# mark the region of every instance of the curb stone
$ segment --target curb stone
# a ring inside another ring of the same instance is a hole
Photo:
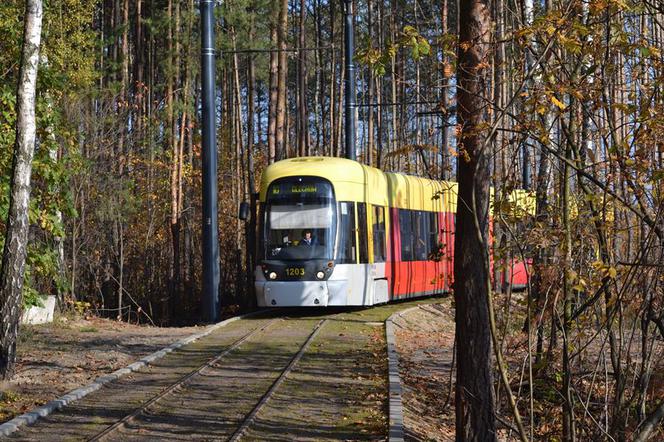
[[[199,333],[191,335],[176,342],[164,348],[146,356],[124,368],[119,369],[107,375],[99,377],[89,384],[74,390],[60,397],[30,411],[14,418],[0,425],[0,436],[7,436],[19,430],[20,427],[32,424],[41,418],[45,417],[77,400],[78,400],[99,389],[106,384],[147,366],[151,363],[165,356],[169,353],[208,335],[214,331],[232,322],[249,317],[261,312],[261,310],[243,315],[230,318],[210,326],[205,330]]]
[[[396,348],[396,344],[394,330],[395,326],[393,318],[400,316],[410,311],[421,308],[416,306],[392,314],[385,322],[385,326],[388,358],[389,406],[389,431],[388,440],[391,442],[404,442],[404,426],[402,396],[402,388],[399,373],[399,357]]]

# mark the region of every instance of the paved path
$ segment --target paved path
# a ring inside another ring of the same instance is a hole
[[[385,440],[387,433],[387,371],[383,322],[392,312],[409,307],[412,303],[402,303],[361,310],[292,310],[270,311],[254,317],[235,321],[192,343],[183,347],[152,363],[148,367],[114,381],[63,409],[13,434],[10,438],[20,440],[284,440]]]
[[[394,324],[399,360],[400,383],[402,388],[404,431],[404,441],[455,441],[454,384],[453,368],[454,364],[454,338],[455,324],[452,310],[447,302],[442,305],[426,305],[400,312],[392,317]]]

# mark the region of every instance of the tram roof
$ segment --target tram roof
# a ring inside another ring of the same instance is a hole
[[[334,184],[338,199],[350,201],[364,201],[373,204],[408,209],[435,211],[456,211],[456,203],[458,186],[456,182],[432,180],[405,174],[385,172],[349,159],[334,157],[297,157],[276,162],[266,168],[262,175],[260,191],[260,200],[265,201],[268,185],[276,179],[293,176],[317,176],[328,180]],[[534,214],[534,194],[523,190],[515,190],[504,197],[499,210],[512,216],[521,217],[526,213]],[[493,189],[491,189],[491,199],[493,205]]]
[[[334,184],[339,200],[364,201],[374,204],[401,208],[425,210],[441,210],[441,204],[445,199],[445,207],[456,207],[456,183],[438,181],[397,173],[385,173],[379,169],[364,165],[356,161],[334,157],[299,157],[279,161],[269,166],[262,175],[260,200],[264,202],[268,185],[276,179],[292,176],[317,176],[328,180]],[[447,194],[443,199],[443,193]]]
[[[265,201],[265,194],[268,184],[277,179],[292,176],[316,176],[326,179],[335,184],[342,182],[359,184],[363,185],[367,182],[368,178],[379,181],[385,179],[383,172],[378,169],[363,165],[358,162],[342,158],[332,157],[297,157],[276,162],[266,168],[263,174],[261,182],[260,197],[261,201]]]
[[[303,175],[318,176],[325,178],[331,181],[351,181],[359,183],[364,183],[365,179],[365,173],[364,169],[373,169],[378,173],[382,173],[377,169],[367,167],[358,162],[342,158],[332,157],[297,157],[279,161],[272,164],[265,171],[261,180],[265,184],[282,177]]]

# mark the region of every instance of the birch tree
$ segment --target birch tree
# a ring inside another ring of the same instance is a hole
[[[0,270],[0,375],[5,381],[13,375],[16,357],[16,343],[21,307],[29,225],[28,214],[32,165],[36,136],[35,106],[36,100],[36,89],[43,10],[41,0],[26,0],[24,24],[24,33],[19,80],[17,90],[17,112],[15,145],[13,157],[10,201],[5,242]]]

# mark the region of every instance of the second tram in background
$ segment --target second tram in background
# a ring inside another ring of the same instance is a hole
[[[259,306],[367,306],[395,300],[447,292],[452,285],[457,184],[453,182],[435,181],[402,174],[384,172],[347,159],[323,157],[304,157],[284,160],[270,165],[263,174],[260,191],[259,244],[255,284]],[[500,283],[508,281],[517,287],[527,282],[523,263],[514,262],[502,275]]]

